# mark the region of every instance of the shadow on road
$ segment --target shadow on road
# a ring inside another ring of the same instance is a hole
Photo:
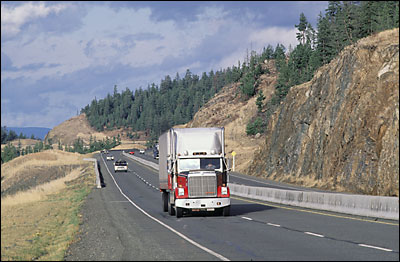
[[[275,209],[275,207],[265,206],[266,205],[253,204],[249,203],[251,204],[231,204],[230,215],[231,216],[240,216],[252,213],[257,212],[273,209]],[[184,212],[184,216],[187,217],[223,217],[222,213],[214,212],[200,211],[196,211],[198,212],[190,212],[188,213]],[[169,215],[167,214],[164,216],[166,217]]]
[[[257,204],[231,204],[231,208],[230,213],[231,216],[239,216],[251,213],[268,210],[273,209],[275,209],[275,207],[268,206]]]
[[[99,173],[100,180],[101,186],[102,187],[106,187],[106,184],[105,184],[103,176],[101,171],[99,159],[97,162],[97,166]]]

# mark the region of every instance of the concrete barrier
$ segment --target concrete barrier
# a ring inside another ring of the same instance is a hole
[[[98,166],[97,159],[93,158],[85,158],[82,160],[89,161],[93,161],[94,163],[94,167],[96,175],[96,184],[97,188],[102,188],[101,184],[100,175],[98,168]]]
[[[230,193],[233,195],[287,205],[335,212],[370,217],[397,220],[399,220],[399,197],[389,197],[362,195],[335,193],[327,193],[303,191],[287,190],[277,189],[265,187],[257,187],[241,185],[229,183]],[[158,164],[143,159],[123,152],[124,155],[134,160],[158,170]]]
[[[399,198],[395,197],[385,197],[379,196],[361,195],[334,193],[326,193],[303,191],[285,190],[263,187],[252,187],[230,183],[229,186],[231,194],[244,197],[282,204],[321,210],[324,210],[361,216],[372,217],[396,220],[399,220]]]

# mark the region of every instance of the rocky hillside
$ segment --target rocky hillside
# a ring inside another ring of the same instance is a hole
[[[346,47],[337,58],[319,69],[312,80],[299,86],[292,87],[279,109],[272,115],[260,150],[255,154],[254,159],[249,166],[249,174],[287,182],[348,192],[388,196],[399,195],[399,29],[393,29],[359,40],[356,44]]]

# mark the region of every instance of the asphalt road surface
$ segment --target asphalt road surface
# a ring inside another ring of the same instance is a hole
[[[76,240],[68,250],[64,260],[183,260],[187,261],[200,260],[305,260],[309,261],[320,260],[360,260],[399,261],[399,221],[375,219],[286,206],[260,201],[231,196],[231,215],[227,217],[219,216],[205,212],[177,218],[162,211],[161,194],[158,189],[158,171],[123,156],[121,151],[109,151],[115,157],[114,161],[124,159],[128,161],[128,172],[114,172],[112,161],[106,161],[104,153],[98,156],[104,187],[100,189],[93,189],[82,209],[83,222]],[[295,187],[233,173],[230,178],[230,182],[255,186],[268,186],[289,189]],[[136,151],[134,155],[154,161],[149,152],[143,155]]]

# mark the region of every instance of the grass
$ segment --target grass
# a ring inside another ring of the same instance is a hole
[[[79,160],[68,162],[78,167],[64,176],[45,184],[39,185],[32,189],[25,191],[21,191],[13,195],[8,195],[1,199],[1,261],[20,260],[46,260],[59,261],[64,260],[65,253],[69,245],[73,240],[78,230],[81,220],[80,209],[86,197],[95,186],[95,176],[93,163]],[[55,165],[62,165],[64,156],[69,157],[74,153],[69,153],[65,155],[54,152],[57,157],[55,161],[53,156],[48,161],[53,161]],[[80,158],[88,157],[80,155]],[[44,163],[46,167],[50,163]],[[6,167],[4,171],[10,171]]]

